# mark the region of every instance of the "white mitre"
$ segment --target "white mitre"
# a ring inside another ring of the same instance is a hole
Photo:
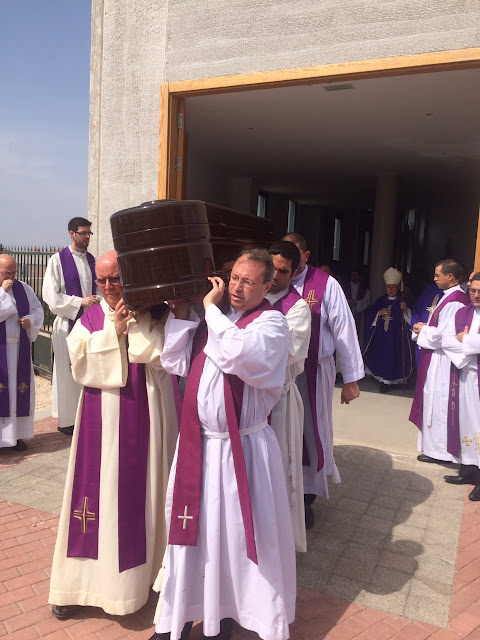
[[[391,267],[383,274],[384,280],[386,285],[399,285],[401,281],[401,273],[397,270]]]

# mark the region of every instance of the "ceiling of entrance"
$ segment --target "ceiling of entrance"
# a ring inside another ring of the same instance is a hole
[[[202,158],[219,171],[240,177],[253,177],[259,187],[269,191],[285,193],[301,202],[328,202],[333,193],[342,195],[344,200],[361,201],[364,206],[370,206],[376,176],[385,173],[399,174],[405,190],[431,198],[433,193],[444,199],[454,193],[456,197],[477,195],[480,171],[480,69],[401,76],[238,92],[186,98],[186,127],[189,143],[188,158]]]

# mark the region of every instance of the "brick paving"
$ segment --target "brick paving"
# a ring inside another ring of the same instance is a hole
[[[148,604],[140,611],[125,617],[107,615],[98,609],[86,608],[69,621],[61,622],[52,617],[47,601],[50,571],[58,523],[58,515],[49,511],[36,508],[4,498],[0,503],[0,636],[8,636],[10,640],[95,638],[100,639],[131,638],[146,639],[151,636],[153,628],[151,623],[157,597],[153,592]],[[429,638],[437,640],[480,639],[480,504],[468,500],[469,487],[467,487],[463,505],[448,623],[445,628],[393,614],[342,598],[302,587],[298,587],[296,620],[291,627],[291,640],[390,640],[425,640]],[[27,452],[23,453],[1,451],[0,457],[0,481],[15,468],[36,460],[40,463],[42,455],[64,449],[68,446],[63,435],[56,432],[56,421],[46,419],[36,423],[36,435]],[[233,638],[240,640],[257,638],[256,634],[234,627]],[[201,624],[196,624],[190,634],[191,640],[202,640]]]

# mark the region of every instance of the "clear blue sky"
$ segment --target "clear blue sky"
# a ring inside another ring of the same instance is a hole
[[[88,139],[91,12],[91,0],[0,0],[0,88],[0,244],[38,246],[67,244],[69,239],[67,229],[68,220],[76,215],[87,217],[88,165]]]

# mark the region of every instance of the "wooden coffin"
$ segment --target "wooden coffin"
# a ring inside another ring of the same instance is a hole
[[[205,295],[209,287],[207,276],[215,275],[228,276],[234,262],[243,248],[250,246],[269,247],[273,241],[273,227],[271,221],[201,201],[158,200],[145,203],[139,206],[114,213],[110,219],[114,247],[118,254],[119,269],[124,289],[124,301],[129,308],[150,307],[167,300],[178,298],[197,299]]]

